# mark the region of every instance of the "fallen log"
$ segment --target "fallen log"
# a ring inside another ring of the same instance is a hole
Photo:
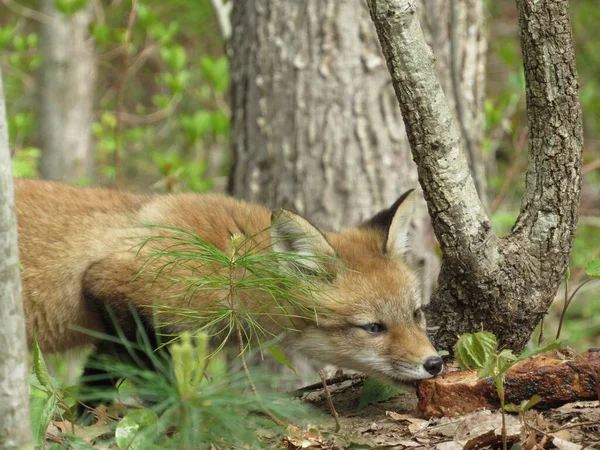
[[[562,349],[552,351],[521,361],[511,368],[506,374],[505,389],[506,403],[514,403],[518,405],[521,401],[530,399],[534,395],[539,395],[542,399],[535,408],[550,408],[574,401],[596,399],[600,390],[598,386],[598,373],[600,369],[600,349],[593,349],[580,355],[568,350]],[[453,416],[465,414],[481,408],[492,409],[501,408],[493,378],[478,379],[476,370],[466,370],[445,373],[432,379],[424,380],[419,383],[417,393],[419,400],[417,409],[427,418],[432,417]]]

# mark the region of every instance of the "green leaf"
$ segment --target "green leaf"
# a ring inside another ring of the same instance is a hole
[[[51,420],[52,420],[58,399],[55,395],[49,395],[45,398],[38,396],[32,396],[30,400],[30,407],[31,427],[36,447],[43,447],[45,440],[45,433]]]
[[[181,124],[183,128],[188,134],[190,141],[194,142],[199,138],[203,137],[214,126],[213,115],[209,110],[198,110],[193,116],[187,115],[181,117]]]
[[[148,448],[154,438],[153,430],[155,429],[158,422],[158,417],[152,410],[146,409],[131,411],[121,420],[117,426],[115,436],[118,447],[122,450],[142,450]]]
[[[509,412],[518,413],[523,411],[523,402],[521,405],[517,406],[517,405],[513,403],[509,403],[504,406],[504,410],[507,412]]]
[[[498,355],[499,357],[505,360],[513,360],[517,359],[517,358],[512,351],[513,350],[507,349],[503,349]]]
[[[295,373],[296,373],[296,371],[284,354],[281,349],[280,347],[274,345],[267,348],[272,357],[279,363],[284,365],[290,369]]]
[[[161,48],[160,53],[163,60],[169,69],[173,72],[179,72],[184,69],[187,60],[187,56],[185,50],[182,46],[176,45],[172,47],[165,47]]]
[[[60,12],[66,15],[71,15],[83,9],[87,4],[89,0],[55,0],[54,4],[56,9]]]
[[[33,48],[37,47],[39,43],[39,39],[38,35],[34,33],[31,33],[27,36],[26,41],[27,45],[30,49]]]
[[[0,27],[0,49],[4,49],[8,47],[9,44],[13,38],[16,27],[17,26],[11,25],[6,25],[8,26]]]
[[[166,108],[169,104],[170,103],[172,98],[171,96],[161,95],[153,95],[152,98],[152,103],[158,107],[161,108]]]
[[[26,41],[23,35],[15,35],[13,39],[13,46],[14,46],[16,50],[22,51],[26,49]]]
[[[542,401],[542,399],[538,394],[531,396],[531,398],[527,400],[523,400],[518,406],[513,403],[506,404],[504,408],[505,411],[510,412],[519,413],[523,413],[529,410]]]
[[[494,355],[487,359],[481,367],[479,367],[477,374],[479,379],[482,379],[495,376],[499,373],[498,364],[498,358]]]
[[[361,394],[357,410],[360,410],[371,404],[387,400],[402,392],[402,389],[383,382],[375,378],[368,377],[365,381]]]
[[[219,135],[228,136],[230,129],[230,116],[223,111],[215,111],[212,116],[212,128],[215,135]]]
[[[561,344],[560,340],[555,340],[544,346],[536,348],[532,350],[521,353],[516,359],[513,364],[535,355],[549,351],[555,349],[560,348]]]
[[[112,129],[116,128],[117,122],[116,115],[112,113],[106,112],[102,114],[101,119],[101,123]]]
[[[227,92],[229,85],[229,62],[227,57],[213,58],[205,57],[201,59],[201,66],[204,77],[207,79],[217,94],[222,95]]]
[[[92,35],[94,39],[99,46],[106,46],[110,44],[112,35],[110,26],[106,24],[92,23],[90,26]]]
[[[36,339],[34,339],[33,346],[33,365],[34,373],[42,386],[46,388],[52,388],[51,379],[46,365],[42,354],[40,348]]]
[[[600,258],[596,258],[586,264],[585,270],[586,274],[592,278],[596,279],[600,279]]]
[[[536,405],[542,401],[542,397],[536,394],[535,394],[527,401],[526,402],[522,407],[523,410],[526,411],[532,408]]]
[[[494,356],[494,353],[497,346],[497,342],[496,337],[491,333],[483,331],[472,334],[466,333],[461,336],[455,345],[455,353],[460,367],[464,369],[469,368],[482,368],[489,359]]]

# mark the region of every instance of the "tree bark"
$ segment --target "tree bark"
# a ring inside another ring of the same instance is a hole
[[[233,3],[232,63],[233,165],[230,177],[230,192],[237,197],[294,210],[318,225],[331,229],[357,224],[382,208],[389,207],[403,191],[417,184],[416,172],[388,73],[364,1],[310,0],[294,2],[269,2],[265,0],[248,0]],[[457,118],[462,118],[477,148],[482,138],[483,68],[484,40],[481,31],[482,9],[469,7],[475,0],[456,0],[460,14],[458,32],[451,34],[450,13],[443,0],[427,3],[423,13],[431,23],[429,41],[446,57],[439,60],[438,69],[457,102]],[[414,219],[411,260],[421,275],[425,298],[430,296],[439,262],[433,251],[433,239],[424,203],[421,199]],[[462,65],[451,74],[451,52],[462,54]]]
[[[485,116],[484,106],[485,98],[485,76],[487,43],[484,30],[483,0],[429,0],[419,3],[417,9],[426,41],[435,53],[435,68],[454,119],[458,126],[462,145],[466,152],[467,158],[477,191],[484,207],[488,208],[487,184],[485,174],[485,164],[482,146]]]
[[[413,0],[367,0],[392,77],[435,232],[443,253],[442,268],[429,312],[434,323],[440,327],[435,339],[438,348],[451,349],[459,334],[485,329],[496,334],[503,346],[519,351],[526,345],[531,333],[550,305],[566,269],[576,226],[581,180],[582,128],[570,21],[567,0],[518,0],[519,20],[526,78],[529,134],[529,166],[526,181],[526,190],[517,222],[508,237],[500,238],[493,233],[468,168],[468,164],[441,87],[435,76],[433,57],[420,27]]]
[[[0,449],[15,449],[34,448],[30,428],[28,378],[28,351],[26,341],[24,315],[21,297],[21,288],[17,240],[17,230],[13,188],[4,95],[2,84],[2,77],[0,72]]]
[[[43,58],[39,73],[39,101],[40,107],[39,124],[42,152],[40,172],[44,178],[67,181],[76,181],[92,177],[92,151],[91,128],[93,116],[94,83],[96,74],[93,42],[89,36],[88,28],[92,19],[92,2],[84,9],[72,15],[67,16],[57,11],[54,5],[55,0],[41,0],[41,10],[50,20],[41,23],[41,35],[40,48]]]

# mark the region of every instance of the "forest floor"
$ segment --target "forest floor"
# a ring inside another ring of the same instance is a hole
[[[310,448],[315,449],[391,449],[395,450],[410,449],[418,450],[427,449],[443,450],[468,449],[502,449],[502,418],[499,412],[481,410],[462,416],[424,419],[416,413],[417,399],[414,391],[403,392],[386,401],[373,404],[357,411],[362,387],[362,380],[348,380],[330,387],[331,398],[338,414],[341,427],[336,433],[334,419],[329,426],[321,424],[313,429],[305,430],[289,428],[290,434],[284,442],[288,449]],[[587,448],[600,448],[600,408],[598,400],[566,404],[558,408],[541,411],[529,410],[522,415],[506,414],[508,449],[535,449],[556,448],[564,450],[575,450]],[[303,398],[325,412],[330,414],[330,406],[324,393],[322,389],[305,393]]]
[[[417,411],[417,398],[415,386],[407,386],[404,390],[385,401],[375,402],[361,408],[359,406],[364,399],[365,376],[355,375],[329,386],[329,399],[322,388],[312,386],[299,390],[291,401],[309,403],[322,412],[311,417],[312,421],[288,426],[283,438],[267,430],[257,430],[258,438],[265,443],[265,448],[295,450],[305,449],[328,450],[357,449],[417,450],[502,449],[502,417],[499,411],[479,410],[460,416],[425,419]],[[567,450],[600,449],[600,403],[594,400],[568,403],[553,409],[539,410],[531,409],[522,414],[506,414],[507,448],[515,450],[554,449]],[[52,421],[46,432],[47,443],[64,443],[60,433],[71,433],[77,437],[79,444],[72,449],[116,449],[113,413],[107,413],[107,408],[100,407],[95,425],[74,428],[72,423],[64,421]],[[339,416],[340,429],[336,431],[336,422],[331,418],[330,398]],[[210,449],[224,448],[211,446]]]

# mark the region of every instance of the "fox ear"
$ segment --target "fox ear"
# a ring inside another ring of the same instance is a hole
[[[390,208],[382,210],[362,225],[364,227],[376,228],[385,233],[382,252],[392,258],[401,257],[408,249],[408,237],[410,226],[410,222],[414,212],[414,189],[411,189],[400,196],[398,199]]]
[[[287,260],[286,263],[299,270],[306,269],[310,271],[324,271],[324,259],[327,257],[335,257],[336,253],[327,240],[321,231],[304,219],[296,214],[286,210],[277,210],[272,213],[271,218],[270,237],[273,251],[279,253],[294,253],[297,257]]]

